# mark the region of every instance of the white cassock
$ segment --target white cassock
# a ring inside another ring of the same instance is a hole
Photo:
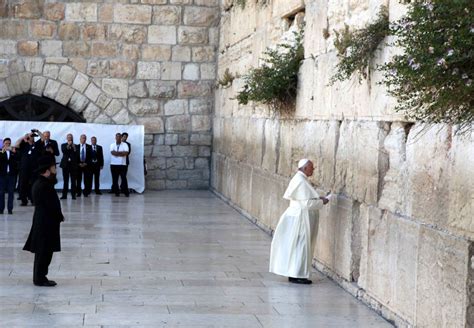
[[[282,215],[276,228],[271,246],[270,263],[269,271],[279,275],[296,278],[304,278],[308,279],[310,276],[313,253],[315,245],[318,227],[319,215],[319,210],[323,205],[323,201],[319,199],[319,195],[309,182],[307,176],[299,170],[292,179],[283,197],[290,200],[290,205]]]

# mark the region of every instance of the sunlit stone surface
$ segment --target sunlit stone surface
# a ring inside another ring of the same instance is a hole
[[[59,283],[55,288],[35,287],[32,283],[33,254],[21,250],[30,228],[33,207],[16,207],[13,215],[0,215],[0,327],[25,326],[63,327],[70,326],[232,327],[391,327],[387,322],[322,275],[314,271],[312,286],[289,285],[284,278],[267,273],[270,237],[208,191],[168,191],[133,195],[128,199],[103,195],[62,202],[66,220],[62,227],[62,252],[54,255],[48,277]]]

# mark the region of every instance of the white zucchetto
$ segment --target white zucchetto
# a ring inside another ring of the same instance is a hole
[[[308,159],[301,159],[298,163],[298,169],[302,168],[310,162],[310,160]]]

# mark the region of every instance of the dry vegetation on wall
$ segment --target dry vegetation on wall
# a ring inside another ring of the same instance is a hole
[[[474,0],[441,0],[439,1],[412,1],[409,5],[409,10],[405,17],[393,24],[390,32],[397,37],[394,45],[404,50],[402,54],[396,56],[382,67],[385,77],[384,83],[388,88],[390,94],[398,99],[396,110],[405,113],[409,119],[418,120],[429,123],[444,123],[460,125],[458,132],[471,131],[474,117]]]
[[[252,101],[269,105],[271,110],[281,113],[285,113],[292,112],[295,108],[295,103],[297,94],[298,76],[300,66],[304,57],[303,36],[304,32],[302,30],[295,34],[295,40],[290,44],[282,43],[277,45],[275,49],[268,48],[264,53],[263,64],[261,67],[251,69],[243,78],[245,83],[242,90],[238,93],[237,98],[239,104],[245,105]]]

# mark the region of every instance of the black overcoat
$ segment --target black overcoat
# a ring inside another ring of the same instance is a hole
[[[32,196],[35,206],[31,230],[23,250],[29,251],[34,253],[39,252],[58,252],[61,250],[60,239],[60,224],[64,219],[61,209],[60,201],[54,188],[54,184],[47,178],[40,175],[33,185],[32,190]]]

